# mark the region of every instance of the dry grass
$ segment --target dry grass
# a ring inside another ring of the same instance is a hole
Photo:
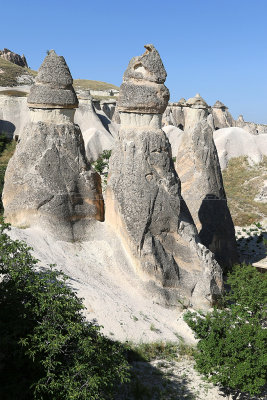
[[[15,151],[16,146],[16,142],[17,141],[13,140],[9,143],[8,143],[5,149],[0,155],[0,166],[7,166],[8,163],[10,159],[13,155]]]
[[[78,80],[74,80],[74,84],[73,84],[75,89],[100,90],[106,90],[113,89],[118,90],[120,89],[116,86],[115,85],[104,82],[99,81],[80,79],[76,79]]]
[[[265,157],[261,163],[254,166],[250,166],[246,157],[239,157],[231,160],[230,161],[227,168],[223,173],[223,177],[224,185],[227,196],[229,208],[235,225],[242,226],[249,225],[256,221],[260,221],[267,216],[267,204],[260,203],[253,200],[263,186],[265,180],[267,180],[267,157]]]
[[[14,97],[25,97],[29,94],[27,92],[16,90],[2,90],[4,91],[0,91],[0,95],[4,95]]]
[[[21,67],[6,60],[0,57],[0,86],[12,87],[13,86],[18,86],[17,80],[17,76],[18,77],[22,75],[29,75],[35,77],[37,74],[37,72],[27,68]]]

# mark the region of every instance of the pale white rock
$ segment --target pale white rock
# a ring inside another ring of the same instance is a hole
[[[1,95],[0,91],[0,131],[5,133],[10,138],[15,137],[15,136],[19,137],[24,127],[29,120],[29,110],[27,106],[27,97],[15,97],[11,96]]]
[[[167,125],[162,128],[163,130],[166,134],[168,138],[171,145],[172,151],[172,156],[175,157],[177,156],[178,150],[182,139],[184,134],[184,131],[176,127],[171,125]]]
[[[257,164],[261,162],[264,155],[267,155],[267,140],[265,134],[259,135],[254,135],[245,130],[241,128],[235,127],[230,128],[225,128],[214,131],[214,138],[218,153],[220,161],[221,168],[224,169],[226,168],[230,159],[233,158],[243,156],[247,156],[250,164]]]

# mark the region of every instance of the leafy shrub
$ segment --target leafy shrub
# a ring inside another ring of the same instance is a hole
[[[102,154],[99,157],[94,163],[92,163],[93,168],[100,174],[102,183],[102,190],[104,191],[106,189],[107,181],[109,166],[109,159],[111,156],[111,150],[104,150]]]
[[[105,169],[107,169],[109,165],[109,159],[111,155],[111,150],[104,150],[103,152],[96,161],[92,164],[95,170],[101,175],[104,173],[105,173]],[[106,173],[107,175],[107,172]]]
[[[57,271],[51,266],[49,270],[41,270],[36,267],[37,261],[30,253],[30,248],[20,241],[12,241],[6,233],[7,225],[3,223],[0,229],[0,288],[0,400],[24,400],[28,399],[43,400],[74,400],[103,399],[110,398],[117,384],[128,380],[128,365],[125,359],[123,348],[119,344],[106,339],[100,332],[100,328],[86,321],[82,313],[84,308],[81,301],[67,284],[67,276]]]
[[[260,393],[261,389],[266,384],[267,366],[267,331],[266,327],[267,285],[267,275],[259,273],[253,266],[235,266],[228,278],[230,289],[229,293],[224,296],[224,308],[220,310],[216,309],[206,315],[188,312],[185,316],[185,320],[195,332],[196,337],[201,340],[197,344],[198,351],[195,356],[197,370],[207,376],[212,382],[221,384],[225,387],[252,395]]]

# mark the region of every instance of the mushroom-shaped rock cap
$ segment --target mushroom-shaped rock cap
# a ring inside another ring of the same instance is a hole
[[[124,74],[123,82],[120,88],[118,103],[118,110],[121,112],[150,113],[154,114],[159,113],[163,113],[168,103],[169,97],[169,92],[164,83],[167,75],[159,54],[153,45],[145,45],[146,51],[142,56],[135,57],[130,60],[128,67]]]
[[[53,49],[46,57],[41,66],[36,77],[35,84],[31,89],[28,98],[28,106],[34,108],[74,108],[78,107],[78,100],[75,92],[72,86],[73,80],[71,74],[64,58],[64,57],[57,55]]]
[[[152,44],[149,44],[144,46],[146,50],[144,54],[140,56],[134,57],[130,60],[129,64],[124,74],[124,81],[131,79],[144,80],[153,82],[158,83],[164,83],[166,79],[167,74],[159,54],[158,52]]]
[[[186,101],[185,98],[181,98],[178,102],[177,104],[182,105],[186,105]]]
[[[223,108],[227,109],[228,107],[225,106],[221,101],[217,100],[213,106],[212,108],[217,108],[222,109]]]
[[[205,101],[200,95],[198,92],[195,96],[196,97],[189,98],[186,103],[187,103],[187,105],[198,108],[208,108],[208,104]]]

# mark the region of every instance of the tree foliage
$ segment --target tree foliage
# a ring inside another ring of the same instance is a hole
[[[84,308],[81,301],[67,284],[68,277],[61,272],[56,271],[52,265],[49,269],[41,269],[37,267],[37,261],[30,253],[31,249],[21,242],[11,240],[6,231],[9,227],[3,223],[0,228],[0,392],[0,399],[21,400],[27,399],[44,400],[50,399],[57,400],[110,399],[114,389],[119,382],[124,382],[128,380],[128,365],[125,359],[124,350],[120,345],[105,338],[100,332],[100,328],[86,321],[82,313]]]
[[[195,332],[196,338],[200,339],[197,346],[199,351],[195,355],[197,370],[207,376],[211,382],[222,384],[222,386],[252,395],[259,394],[267,379],[267,331],[266,327],[267,297],[267,275],[259,273],[253,266],[242,265],[234,267],[233,272],[229,274],[227,283],[231,288],[224,298],[224,307],[220,309],[215,309],[208,314],[187,312],[185,319],[188,324]]]

